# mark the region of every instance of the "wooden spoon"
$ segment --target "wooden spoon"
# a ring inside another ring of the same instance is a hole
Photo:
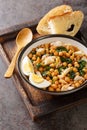
[[[10,78],[12,76],[15,66],[17,57],[21,49],[32,40],[33,36],[32,32],[29,28],[25,28],[21,30],[18,34],[16,38],[17,51],[10,64],[4,76],[6,78]]]

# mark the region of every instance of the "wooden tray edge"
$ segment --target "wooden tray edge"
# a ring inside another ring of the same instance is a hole
[[[42,115],[40,111],[39,113],[39,105],[38,108],[36,106],[32,106],[32,104],[31,104],[25,91],[20,84],[20,86],[17,85],[17,83],[15,83],[15,79],[18,80],[17,82],[19,82],[19,81],[16,75],[17,74],[14,74],[13,79],[14,82],[17,89],[20,94],[21,98],[22,98],[27,108],[32,119],[33,120],[34,120],[38,117],[39,117],[43,116],[43,113]],[[26,27],[30,27],[31,29],[36,27],[37,23],[36,25],[32,25],[32,26],[28,23],[26,24],[17,25],[15,29],[15,27],[14,25],[11,29],[11,27],[6,30],[6,33],[5,31],[1,31],[0,34],[0,38],[4,37],[3,38],[3,39],[4,40],[0,41],[1,43],[6,41],[9,40],[10,40],[16,37],[17,34],[20,29],[24,27],[22,26]],[[64,106],[63,106],[61,110],[66,108],[66,109],[70,107],[68,106],[72,107],[72,105],[77,106],[79,104],[84,103],[82,102],[87,102],[87,99],[82,99],[80,100],[73,103],[75,104],[72,103],[68,105]],[[44,115],[45,115],[57,110],[59,110],[57,107],[56,109],[48,112],[48,110],[47,112],[45,108],[44,111],[45,114]],[[3,53],[5,55],[5,59],[7,63],[8,65],[9,63],[8,58],[7,58],[5,53],[3,49]],[[4,49],[3,48],[1,44],[0,47],[0,48]],[[38,111],[38,114],[35,112]],[[17,31],[16,29],[17,27]],[[8,37],[9,35],[9,39]],[[44,107],[46,107],[45,105]]]
[[[36,31],[37,22],[35,21],[36,22],[33,21],[31,22],[25,23],[18,25],[12,26],[8,28],[1,30],[0,31],[0,43],[4,43],[6,41],[14,39],[17,35],[19,31],[23,28],[30,28],[34,34]]]

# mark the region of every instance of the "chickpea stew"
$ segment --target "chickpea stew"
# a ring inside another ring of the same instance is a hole
[[[46,87],[42,88],[42,89],[50,91],[58,92],[62,91],[66,91],[74,89],[78,87],[80,87],[81,83],[82,85],[84,81],[87,80],[87,55],[81,50],[75,46],[74,46],[70,44],[64,43],[60,41],[55,41],[57,42],[47,43],[43,44],[38,46],[38,47],[32,49],[28,55],[27,55],[30,60],[32,64],[34,69],[34,73],[37,74],[37,72],[39,72],[41,77],[46,80],[50,82],[50,84]]]

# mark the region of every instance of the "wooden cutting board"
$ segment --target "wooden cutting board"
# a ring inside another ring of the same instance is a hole
[[[43,93],[33,88],[29,85],[23,81],[19,74],[16,65],[15,70],[13,77],[13,78],[15,85],[27,108],[32,119],[33,120],[34,120],[49,113],[56,111],[65,110],[71,107],[82,103],[87,102],[87,87],[86,87],[81,90],[80,90],[77,92],[63,96],[54,96],[46,94]],[[30,27],[33,32],[34,36],[34,38],[38,37],[37,33],[36,32],[36,25],[31,26],[33,25],[31,23],[28,23],[24,24],[16,26],[0,31],[0,54],[3,59],[4,59],[7,66],[7,68],[9,64],[16,51],[16,49],[15,38],[20,29],[24,28],[25,27]],[[83,41],[85,45],[87,43],[85,39],[81,33],[82,32],[79,32],[76,37]]]

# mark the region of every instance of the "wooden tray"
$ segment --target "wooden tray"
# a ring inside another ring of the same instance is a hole
[[[87,87],[83,88],[85,89],[79,90],[79,91],[72,94],[71,94],[64,96],[53,96],[46,94],[42,93],[35,89],[30,86],[22,80],[17,70],[17,66],[16,68],[13,77],[14,82],[16,87],[20,94],[27,108],[32,119],[33,120],[34,120],[40,117],[57,110],[65,110],[65,109],[75,105],[80,104],[86,102],[87,102]],[[31,26],[33,25],[27,23],[27,24],[20,25],[12,27],[2,31],[0,31],[0,53],[2,57],[3,58],[4,58],[6,64],[9,65],[9,63],[14,55],[16,51],[16,49],[15,38],[17,34],[20,29],[25,27],[29,27],[31,28],[33,32],[35,37],[37,36],[35,28],[36,28],[36,25]],[[85,39],[81,33],[82,32],[79,32],[76,37],[77,37],[84,42],[85,45],[86,43]]]

